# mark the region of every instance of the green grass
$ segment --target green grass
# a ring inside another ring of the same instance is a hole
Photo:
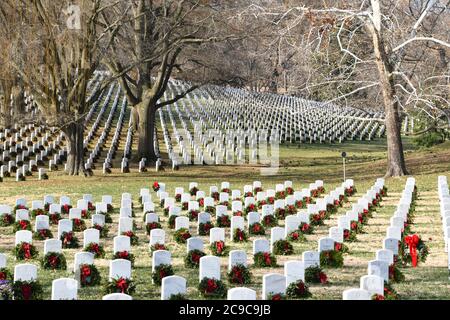
[[[139,189],[145,187],[150,188],[153,181],[164,182],[172,195],[176,186],[182,186],[187,190],[189,182],[196,181],[202,190],[209,192],[209,185],[220,186],[220,182],[229,180],[232,188],[240,188],[257,180],[262,181],[265,188],[274,188],[276,183],[281,183],[285,180],[292,180],[297,191],[318,179],[324,180],[327,193],[342,182],[342,160],[340,152],[347,151],[347,177],[354,179],[358,192],[349,202],[327,221],[325,226],[317,227],[315,233],[307,236],[307,243],[294,243],[295,255],[284,257],[278,256],[279,267],[269,270],[252,268],[253,282],[248,287],[255,289],[260,297],[262,282],[262,276],[268,272],[283,273],[283,261],[300,258],[303,251],[317,248],[317,239],[328,234],[328,228],[336,225],[337,216],[344,213],[374,182],[377,177],[383,177],[385,170],[385,141],[377,140],[369,144],[357,141],[340,144],[285,146],[280,147],[281,166],[276,176],[261,176],[259,166],[205,166],[183,167],[174,172],[169,169],[158,172],[150,171],[139,175],[134,169],[129,175],[122,175],[114,168],[112,175],[104,176],[97,170],[92,178],[78,177],[66,177],[60,172],[50,173],[50,180],[37,182],[34,176],[19,184],[8,178],[0,185],[0,203],[13,205],[16,198],[24,197],[29,200],[42,199],[46,193],[56,196],[69,195],[74,203],[86,193],[93,194],[95,200],[100,201],[101,195],[112,194],[116,209],[108,238],[102,241],[107,253],[107,259],[97,259],[96,263],[105,282],[108,274],[108,261],[112,254],[112,239],[116,235],[121,192],[131,192],[134,196],[136,219],[140,244],[132,248],[136,261],[132,277],[137,285],[134,299],[160,299],[160,288],[151,283],[151,259],[148,246],[148,240],[142,220],[143,212],[137,205]],[[414,148],[409,139],[405,139],[407,165],[410,172],[416,179],[419,190],[414,229],[427,241],[431,252],[426,263],[416,268],[403,269],[407,281],[393,285],[403,299],[450,299],[450,287],[437,194],[437,175],[450,175],[450,143],[444,144],[430,149],[422,150]],[[345,257],[343,269],[326,269],[330,285],[311,285],[312,299],[341,299],[343,290],[359,286],[359,278],[367,273],[367,262],[375,258],[375,250],[382,248],[382,239],[401,194],[407,177],[387,179],[388,196],[364,229],[365,233],[358,235],[358,241],[348,244],[350,251]],[[175,274],[185,277],[188,282],[188,298],[200,299],[196,288],[198,283],[198,270],[186,269],[183,264],[186,246],[173,242],[173,232],[167,228],[167,220],[158,207],[162,222],[167,235],[166,242],[171,251]],[[51,281],[61,277],[72,277],[71,269],[76,249],[64,250],[68,265],[68,271],[39,271],[39,278],[44,287],[45,299],[50,297]],[[8,266],[11,270],[16,262],[11,254],[14,243],[12,227],[0,228],[0,252],[8,253]],[[102,287],[79,289],[79,299],[99,299],[103,296]],[[227,229],[227,244],[232,249],[245,249],[251,263],[252,239],[243,244],[231,243]],[[228,258],[224,256],[222,260],[222,276],[225,281]],[[43,245],[42,241],[34,241],[42,257]],[[196,236],[196,223],[191,223],[191,233]],[[207,247],[208,237],[204,237],[205,251],[210,252]],[[56,228],[52,226],[52,232],[56,235]],[[270,237],[268,230],[265,237]],[[77,237],[83,238],[80,232]]]

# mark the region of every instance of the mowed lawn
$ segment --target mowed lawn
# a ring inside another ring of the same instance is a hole
[[[42,199],[45,194],[52,194],[57,200],[60,195],[70,196],[73,204],[85,194],[93,194],[95,201],[101,201],[101,195],[112,194],[115,209],[108,238],[100,240],[105,247],[107,258],[95,260],[105,283],[108,275],[108,262],[112,255],[112,239],[117,233],[120,199],[122,192],[131,192],[133,196],[139,240],[139,245],[132,248],[136,260],[133,272],[133,278],[137,286],[134,299],[160,299],[160,287],[151,283],[151,258],[141,209],[138,202],[140,188],[150,188],[154,181],[164,182],[172,197],[176,186],[184,187],[187,192],[189,182],[198,182],[200,189],[209,193],[209,185],[219,186],[222,181],[229,181],[232,189],[240,189],[256,180],[262,181],[264,189],[275,188],[275,184],[292,179],[295,191],[306,187],[317,179],[324,180],[326,194],[342,183],[343,178],[341,151],[347,151],[347,178],[353,178],[358,191],[356,195],[321,227],[316,227],[314,234],[306,236],[308,241],[294,244],[295,253],[291,256],[278,256],[279,267],[271,269],[256,269],[252,267],[253,281],[248,287],[256,289],[260,298],[263,275],[269,272],[283,273],[283,261],[301,259],[301,253],[306,250],[317,249],[317,240],[323,236],[327,236],[329,227],[337,225],[337,216],[344,213],[385,171],[385,142],[380,140],[369,143],[359,142],[348,142],[344,144],[322,145],[281,146],[280,151],[280,168],[277,174],[272,176],[261,176],[259,166],[204,166],[182,167],[177,172],[168,168],[157,173],[153,169],[141,174],[134,169],[130,174],[122,175],[115,168],[109,176],[104,176],[96,169],[94,177],[66,177],[60,172],[50,173],[48,181],[37,182],[35,177],[30,177],[27,181],[18,183],[9,178],[0,184],[0,203],[13,205],[16,198],[25,197],[28,201]],[[429,244],[430,252],[427,262],[416,268],[402,269],[406,277],[405,282],[393,286],[403,299],[450,299],[450,285],[437,192],[437,175],[445,175],[450,178],[450,142],[424,151],[415,149],[406,137],[405,144],[408,170],[416,179],[419,192],[413,229]],[[367,262],[375,258],[375,251],[382,248],[382,242],[389,224],[389,218],[393,215],[407,177],[386,179],[388,195],[364,228],[364,234],[359,234],[357,242],[347,244],[351,250],[345,256],[343,269],[324,269],[330,281],[329,285],[311,285],[312,299],[341,299],[343,290],[359,286],[359,278],[367,273]],[[188,281],[188,299],[200,299],[197,289],[198,279],[198,269],[186,269],[182,261],[186,253],[186,246],[175,243],[172,230],[167,228],[167,220],[158,206],[157,212],[166,231],[166,242],[171,252],[175,274],[185,277]],[[72,277],[73,256],[79,249],[64,249],[68,264],[68,271],[39,271],[39,279],[44,286],[45,299],[50,297],[51,281],[61,277]],[[8,264],[11,271],[16,262],[13,257],[14,235],[11,227],[0,228],[0,252],[8,254]],[[227,228],[227,244],[230,249],[243,249],[247,251],[250,267],[252,260],[252,241],[257,237],[250,237],[248,243],[238,244],[232,242]],[[103,287],[79,289],[79,299],[101,299]],[[222,261],[222,277],[230,288],[226,278],[228,258],[224,257]],[[197,224],[191,221],[191,233],[197,236]],[[43,244],[40,240],[35,242],[42,258]],[[205,251],[209,254],[208,237],[204,237]],[[266,231],[266,238],[270,239],[270,230]],[[56,227],[52,225],[52,232],[56,235]],[[82,240],[82,232],[77,236]],[[154,200],[156,195],[152,192]]]

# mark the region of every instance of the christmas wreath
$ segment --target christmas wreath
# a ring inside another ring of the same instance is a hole
[[[228,277],[228,281],[233,284],[249,284],[251,281],[251,274],[249,270],[249,268],[242,264],[236,264],[238,265],[234,265],[228,273],[227,275]]]
[[[139,243],[139,239],[137,235],[132,231],[130,230],[131,231],[122,232],[122,235],[127,236],[130,238],[131,245],[137,245]]]
[[[62,247],[66,249],[71,248],[78,248],[79,246],[79,242],[77,237],[75,236],[74,236],[73,232],[63,232],[60,239],[62,242]]]
[[[360,222],[352,221],[350,225],[351,231],[353,231],[358,234],[359,233],[363,233],[363,226]]]
[[[155,181],[152,186],[154,192],[158,192],[160,188],[160,187],[159,183]]]
[[[97,243],[89,243],[84,249],[85,252],[90,252],[94,254],[95,258],[101,258],[105,257],[105,252],[103,246],[102,246]]]
[[[16,205],[13,210],[15,214],[17,210],[28,210],[28,207],[27,207],[23,205]]]
[[[233,216],[239,216],[244,217],[244,213],[241,211],[234,211],[233,214]]]
[[[189,220],[192,221],[196,221],[198,218],[199,211],[197,210],[190,210],[188,213]]]
[[[13,286],[14,301],[15,300],[41,300],[42,298],[43,290],[41,284],[37,281],[14,281]]]
[[[53,234],[52,233],[49,229],[41,229],[33,233],[33,239],[40,240],[44,240],[48,239],[53,238]]]
[[[90,211],[86,210],[82,210],[81,212],[81,216],[83,219],[87,219],[91,218],[91,214]]]
[[[41,261],[41,265],[43,269],[50,270],[65,270],[67,269],[67,265],[65,256],[61,253],[52,252],[48,252]]]
[[[428,247],[418,234],[414,234],[404,237],[401,243],[400,251],[399,253],[401,257],[403,265],[411,264],[415,268],[419,262],[425,262],[429,253]]]
[[[285,193],[288,195],[293,195],[294,193],[294,189],[292,187],[289,187],[285,188]]]
[[[115,252],[113,256],[113,259],[122,259],[129,260],[133,266],[134,264],[135,258],[133,254],[127,251],[117,251],[119,252]]]
[[[0,281],[10,280],[12,279],[12,275],[7,268],[0,268]]]
[[[299,231],[300,231],[304,234],[312,234],[314,230],[313,226],[310,225],[310,224],[303,222],[300,224]]]
[[[327,275],[323,271],[319,266],[311,266],[305,269],[305,282],[308,283],[319,283],[324,284],[328,283]]]
[[[34,219],[35,218],[40,215],[45,215],[46,213],[44,209],[35,209],[31,211],[31,215]]]
[[[180,194],[176,194],[175,196],[175,200],[177,203],[182,201],[181,200],[182,195]]]
[[[262,192],[263,190],[263,188],[261,187],[256,187],[253,189],[253,193],[256,194],[259,192]]]
[[[102,226],[98,224],[94,224],[93,227],[95,229],[99,230],[100,236],[100,238],[106,238],[108,235],[109,229],[107,225],[104,225]]]
[[[303,200],[297,200],[295,203],[296,208],[299,209],[300,209],[304,208],[306,204],[305,203]]]
[[[275,197],[268,197],[266,201],[268,201],[266,202],[273,205],[275,200]]]
[[[286,300],[286,295],[281,293],[274,293],[272,292],[267,294],[267,300],[275,301]]]
[[[207,277],[203,278],[199,284],[198,289],[200,293],[200,294],[207,298],[221,298],[225,297],[227,290],[227,289],[224,283],[220,280],[212,278],[205,278]]]
[[[16,232],[22,230],[26,230],[31,231],[31,225],[30,221],[26,220],[21,220],[16,222],[15,221],[13,228],[13,232]]]
[[[198,190],[199,192],[199,189],[198,188],[194,186],[195,187],[192,187],[189,191],[189,192],[191,196],[195,196]]]
[[[268,252],[259,252],[255,254],[254,255],[254,266],[258,268],[272,267],[276,267],[277,265],[277,261],[276,257],[272,254]]]
[[[279,240],[273,243],[273,253],[276,255],[289,255],[293,254],[293,247],[291,243],[289,241],[285,240]]]
[[[111,216],[110,213],[106,212],[107,213],[101,213],[104,214],[105,218],[105,223],[112,223],[113,221]]]
[[[158,222],[150,222],[152,223],[147,223],[146,226],[146,231],[148,235],[150,234],[151,230],[155,229],[159,229],[161,228],[161,224]]]
[[[31,244],[26,242],[22,242],[22,243],[17,244],[14,251],[15,256],[17,260],[28,260],[36,258],[38,256],[38,252],[35,246]]]
[[[206,255],[203,251],[197,250],[193,250],[189,251],[184,259],[184,263],[185,267],[190,268],[198,268],[199,266],[200,258]]]
[[[223,188],[221,191],[221,192],[230,194],[231,192],[232,191],[228,188]]]
[[[318,213],[310,215],[310,225],[315,226],[319,226],[324,225],[323,217]]]
[[[286,215],[286,212],[284,208],[277,208],[275,211],[275,215],[277,219],[282,220],[284,220]]]
[[[213,192],[210,194],[210,198],[211,197],[216,201],[218,201],[220,197],[220,196],[219,192]]]
[[[357,240],[357,236],[355,231],[353,230],[344,229],[343,235],[344,241],[353,242]]]
[[[58,221],[61,220],[61,215],[58,213],[49,213],[49,219],[51,224],[54,225],[58,225]]]
[[[276,191],[275,198],[278,199],[285,199],[286,195],[285,191],[278,191],[277,193]]]
[[[311,297],[312,295],[309,290],[309,289],[306,285],[302,280],[298,280],[295,282],[291,282],[286,289],[286,296],[293,299],[306,299]]]
[[[278,223],[277,219],[274,215],[268,214],[270,215],[265,215],[262,220],[262,223],[264,227],[272,227],[277,226]]]
[[[14,219],[12,215],[10,214],[4,214],[0,216],[0,227],[5,227],[9,226],[14,223]]]
[[[179,228],[181,229],[176,230],[174,234],[174,238],[176,242],[181,244],[186,243],[187,239],[191,238],[191,235],[188,229],[184,228]]]
[[[135,290],[135,286],[132,280],[127,278],[119,277],[121,278],[111,279],[111,281],[108,281],[105,287],[105,292],[106,294],[117,293],[121,293],[131,295],[133,294]]]
[[[248,215],[248,213],[253,212],[257,212],[258,209],[257,208],[255,205],[256,204],[250,204],[244,208],[244,211],[245,215]]]
[[[210,231],[210,229],[214,227],[212,223],[209,221],[204,223],[199,223],[199,225],[198,229],[199,235],[204,236],[209,235]]]
[[[348,197],[352,196],[357,192],[355,187],[351,186],[347,188],[346,187],[345,192],[344,190],[346,196]]]
[[[389,277],[390,281],[397,283],[404,281],[405,277],[398,266],[398,263],[394,263],[389,266]]]
[[[204,208],[204,211],[208,213],[210,213],[210,215],[214,216],[215,214],[215,207],[211,206],[206,206],[208,207]]]
[[[85,230],[86,230],[86,225],[84,221],[84,220],[76,218],[74,218],[73,220],[72,218],[73,224],[73,231],[76,232],[81,232]]]
[[[328,218],[332,215],[330,214],[335,214],[337,212],[338,208],[338,206],[337,206],[333,203],[331,204],[327,204],[326,214],[326,218]]]
[[[256,204],[258,209],[262,209],[262,206],[267,204],[267,201],[265,200],[261,200],[256,202],[258,203]],[[258,210],[253,210],[256,211]]]
[[[162,280],[164,277],[173,275],[174,273],[172,266],[168,264],[161,264],[157,266],[156,266],[154,271],[152,273],[152,279],[155,284],[160,285],[161,285]]]
[[[228,210],[231,209],[231,206],[229,202],[227,201],[223,201],[225,202],[221,202],[220,205],[222,205],[226,207],[227,207]]]
[[[233,241],[236,242],[246,242],[248,238],[247,234],[244,230],[237,228],[236,228],[233,233]]]
[[[251,224],[249,228],[249,234],[254,235],[265,235],[265,229],[263,225],[258,222],[254,222],[256,223]]]
[[[396,291],[395,291],[389,283],[385,282],[384,285],[384,295],[377,294],[373,294],[372,296],[372,300],[399,300],[400,298]]]
[[[230,219],[228,215],[221,215],[223,216],[217,217],[217,226],[220,227],[224,228],[225,227],[230,227],[231,223]]]
[[[196,200],[198,201],[200,207],[204,207],[204,198],[200,198]]]
[[[216,256],[226,256],[228,253],[228,249],[224,242],[225,241],[216,241],[212,243],[211,242],[210,247],[211,253]]]
[[[72,206],[68,204],[64,204],[66,205],[62,205],[61,208],[61,212],[64,214],[69,214],[70,209],[72,209]]]
[[[347,253],[349,250],[348,246],[347,246],[343,243],[335,242],[334,245],[334,250],[342,253]]]
[[[168,228],[170,229],[174,229],[175,227],[175,221],[178,216],[176,215],[171,215],[170,217],[169,215],[168,222]]]
[[[182,208],[182,210],[187,210],[189,206],[188,202],[183,202],[181,206]]]
[[[297,210],[295,206],[293,205],[288,205],[287,207],[286,205],[285,212],[286,210],[286,215],[293,215],[297,213]]]
[[[327,251],[322,251],[320,254],[320,265],[323,266],[333,268],[341,268],[343,265],[343,261],[344,261],[342,252],[334,250],[331,250]]]
[[[290,232],[287,237],[288,240],[290,241],[299,242],[303,242],[307,241],[306,237],[304,235],[300,230],[296,230],[291,232]]]
[[[159,250],[168,250],[166,246],[164,244],[156,243],[152,245],[151,244],[150,251],[151,255],[153,255],[153,252]]]

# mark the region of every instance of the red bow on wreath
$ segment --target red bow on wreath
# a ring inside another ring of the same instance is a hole
[[[265,254],[264,252],[264,256],[266,265],[271,265],[271,259],[270,254],[266,252]]]
[[[124,278],[120,278],[117,282],[116,285],[119,290],[121,290],[121,293],[126,293],[124,292],[128,289],[128,285],[127,282]]]
[[[217,242],[216,247],[218,253],[221,253],[222,252],[224,247],[224,243],[222,241],[218,241],[220,242]]]
[[[405,238],[405,242],[409,248],[412,261],[412,266],[415,267],[417,266],[418,259],[416,258],[418,257],[417,252],[417,247],[419,243],[420,238],[417,235],[413,234],[415,235],[410,235]]]
[[[24,252],[24,255],[25,259],[29,259],[31,258],[31,254],[30,249],[31,251],[31,245],[28,243],[23,243],[22,247]]]

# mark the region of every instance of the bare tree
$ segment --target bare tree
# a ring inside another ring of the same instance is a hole
[[[340,101],[346,102],[359,94],[363,101],[371,100],[378,101],[378,96],[383,97],[380,101],[384,108],[387,137],[387,169],[386,176],[399,176],[407,174],[401,137],[401,113],[419,109],[429,113],[430,108],[442,116],[446,113],[436,105],[436,100],[444,101],[448,91],[448,68],[444,62],[448,54],[450,35],[445,31],[448,24],[449,1],[413,1],[367,0],[365,1],[329,1],[307,5],[302,1],[287,6],[275,7],[252,5],[242,12],[259,17],[269,23],[279,26],[279,38],[287,39],[301,53],[310,52],[302,57],[303,65],[297,60],[297,67],[310,68],[308,76],[303,75],[304,83],[299,85],[303,90],[320,89],[331,84],[338,89],[327,101],[331,102]],[[329,67],[327,75],[322,82],[310,82],[317,77],[307,58],[316,58],[324,51]],[[423,65],[432,62],[435,67],[438,60],[441,67],[434,69],[435,81],[431,81],[429,74],[425,74]],[[427,80],[433,95],[416,87],[424,85]],[[294,31],[304,30],[300,33],[300,40],[292,41]],[[418,46],[424,51],[421,56],[412,58]],[[436,79],[440,79],[440,84],[436,85]],[[329,64],[331,58],[335,65]],[[310,27],[305,28],[309,21]]]
[[[7,62],[20,77],[23,83],[32,94],[37,105],[44,116],[42,120],[45,125],[58,127],[64,132],[68,142],[68,149],[67,170],[69,175],[77,175],[84,170],[84,150],[83,146],[84,124],[84,117],[90,107],[87,101],[87,85],[98,66],[99,62],[120,26],[122,16],[118,15],[109,25],[98,24],[100,14],[114,7],[117,3],[104,0],[57,1],[45,0],[18,1],[13,0],[6,0],[1,3],[2,8],[14,9],[13,15],[1,23],[16,34]]]
[[[182,73],[184,65],[195,59],[191,56],[183,56],[183,52],[188,48],[229,38],[229,36],[220,36],[216,34],[217,25],[222,23],[218,13],[213,7],[203,4],[208,2],[197,0],[169,0],[165,1],[137,0],[132,2],[132,7],[127,22],[120,31],[108,57],[103,62],[120,82],[127,95],[128,101],[132,108],[132,125],[138,136],[138,142],[137,157],[153,161],[157,158],[154,147],[154,135],[156,111],[161,107],[172,104],[197,88],[197,86],[190,87],[187,91],[180,93],[165,101],[161,101],[171,77],[178,73]],[[102,14],[103,21],[107,24],[112,20],[112,15]],[[122,9],[117,9],[116,15]]]

